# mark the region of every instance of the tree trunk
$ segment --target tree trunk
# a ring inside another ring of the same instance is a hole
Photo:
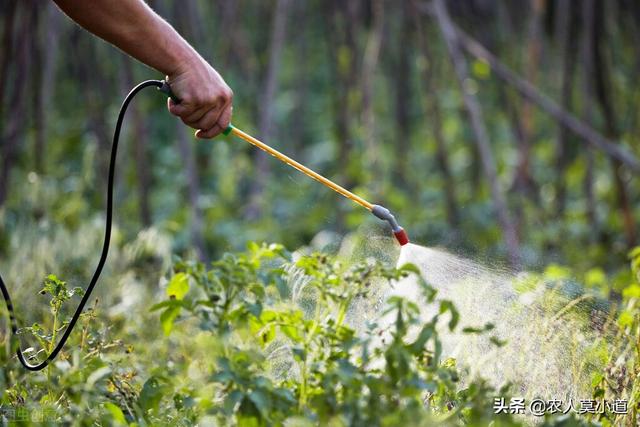
[[[13,57],[12,67],[15,70],[11,87],[13,91],[10,97],[9,105],[11,106],[7,123],[0,146],[0,207],[4,204],[7,198],[10,184],[10,177],[11,171],[16,162],[20,137],[25,134],[22,133],[26,119],[27,84],[30,74],[31,50],[34,36],[32,30],[37,7],[36,2],[25,2],[26,7],[21,7],[19,30],[17,34],[22,34],[17,39],[16,53]]]
[[[6,5],[6,13],[4,17],[2,41],[2,48],[0,51],[0,118],[2,120],[5,95],[9,72],[9,64],[13,56],[14,33],[14,29],[18,0],[9,0]]]
[[[149,143],[148,129],[145,118],[141,112],[137,103],[133,102],[129,107],[130,121],[133,127],[133,139],[132,144],[134,167],[137,179],[138,203],[140,220],[144,227],[148,227],[152,225],[152,215],[150,199],[150,194],[152,182],[151,169],[153,162],[150,157],[148,149]],[[123,79],[125,88],[132,88],[135,83],[134,79],[132,61],[131,57],[123,57]]]
[[[567,111],[571,111],[575,70],[576,54],[575,20],[572,13],[571,0],[558,0],[556,18],[558,22],[557,28],[560,45],[559,51],[561,59],[561,98],[560,102],[561,108]],[[569,128],[560,124],[556,140],[556,183],[555,188],[556,200],[555,209],[557,217],[562,217],[566,207],[566,199],[567,195],[566,182],[564,175],[570,159],[569,150]]]
[[[583,75],[583,120],[587,123],[592,123],[593,119],[593,82],[594,60],[593,62],[595,5],[594,0],[583,0],[582,7],[583,36],[581,50],[584,74]],[[596,211],[596,204],[594,188],[594,161],[592,149],[585,150],[586,162],[586,167],[584,185],[587,218],[594,231],[590,236],[598,236],[600,229]]]
[[[34,68],[34,107],[35,125],[34,160],[34,168],[37,173],[45,173],[46,141],[48,133],[48,115],[47,111],[50,107],[56,81],[55,77],[58,52],[60,26],[61,22],[61,12],[50,1],[44,4],[44,18],[41,24],[41,29],[38,33],[36,61]]]
[[[394,50],[396,59],[393,80],[395,84],[395,134],[397,138],[396,146],[398,155],[395,156],[395,177],[398,185],[407,187],[409,179],[408,175],[409,143],[411,134],[410,121],[411,91],[410,87],[411,79],[411,68],[410,64],[412,35],[410,18],[411,8],[410,4],[412,0],[401,0],[401,5],[399,8],[400,33],[397,41],[397,45]]]
[[[464,102],[470,119],[475,141],[479,151],[484,172],[490,186],[491,195],[500,226],[501,226],[504,240],[512,264],[518,264],[520,255],[518,239],[515,228],[509,214],[504,194],[498,179],[496,168],[480,106],[476,98],[466,88],[465,82],[470,78],[466,61],[459,47],[455,31],[443,0],[434,0],[435,15],[452,61],[463,93]]]
[[[101,199],[106,192],[107,182],[107,174],[111,149],[112,137],[111,130],[107,125],[105,113],[112,100],[110,86],[112,80],[105,72],[104,67],[100,66],[97,46],[101,41],[96,40],[79,27],[73,27],[71,37],[71,49],[82,54],[75,55],[73,64],[76,68],[77,78],[76,84],[77,90],[81,93],[79,102],[83,102],[87,117],[85,125],[89,133],[94,136],[97,146],[95,163],[97,168],[96,179],[97,190],[94,194]],[[122,174],[116,174],[115,188],[121,188],[118,184]]]
[[[297,65],[295,84],[295,107],[289,134],[291,138],[291,156],[296,159],[303,146],[305,138],[309,131],[307,117],[309,109],[309,105],[308,101],[310,81],[309,76],[312,74],[307,61],[300,61]],[[295,51],[298,57],[302,58],[307,54],[309,47],[309,34],[304,32],[306,27],[310,21],[307,10],[308,4],[303,2],[297,2],[295,5],[295,21],[299,29],[297,35],[295,42]]]
[[[333,91],[334,126],[336,140],[338,144],[338,173],[340,181],[345,188],[351,188],[355,183],[356,179],[350,171],[352,161],[351,156],[354,143],[354,138],[350,123],[353,100],[351,95],[358,84],[357,77],[361,76],[358,65],[355,59],[357,50],[355,33],[359,27],[360,23],[355,11],[345,11],[346,5],[339,1],[335,0],[329,9],[330,15],[327,20],[331,23],[328,33],[329,44],[328,48],[332,75],[332,79],[336,87]],[[355,2],[349,2],[348,7],[353,10]]]
[[[200,185],[194,153],[193,145],[194,143],[193,139],[189,137],[189,131],[179,120],[176,123],[179,148],[184,167],[184,172],[187,178],[187,193],[190,210],[190,228],[191,242],[196,251],[197,257],[203,262],[206,258],[206,254],[205,245],[203,237],[203,224],[202,213],[199,204]]]
[[[598,102],[605,120],[605,135],[612,140],[618,140],[620,136],[618,129],[613,100],[613,91],[610,80],[603,45],[606,42],[603,37],[606,32],[606,9],[600,1],[596,5],[594,29],[593,51],[594,59],[593,63],[594,69],[596,94]],[[632,248],[637,243],[637,232],[633,209],[626,183],[622,172],[622,165],[618,160],[612,159],[611,164],[616,190],[616,202],[622,216],[625,235],[628,247]]]
[[[274,103],[278,87],[278,79],[281,61],[282,50],[285,42],[288,11],[290,0],[277,0],[272,22],[268,66],[264,84],[264,91],[260,102],[259,133],[262,140],[269,145],[274,135],[274,117],[273,113],[275,109]],[[256,219],[262,214],[263,206],[262,200],[264,189],[264,183],[269,179],[270,167],[270,158],[261,150],[256,150],[254,155],[255,161],[256,175],[251,188],[246,216],[249,219]]]
[[[220,29],[220,34],[228,35],[225,41],[220,46],[220,57],[226,69],[234,65],[240,65],[237,56],[238,46],[239,48],[238,35],[239,29],[236,27],[239,25],[238,18],[238,11],[239,5],[237,0],[223,0],[220,5],[219,12],[221,19]]]
[[[412,12],[416,29],[417,40],[419,52],[423,55],[422,80],[425,84],[426,94],[420,98],[424,100],[426,117],[431,118],[430,122],[433,127],[433,134],[436,145],[436,152],[437,164],[444,182],[443,194],[445,202],[447,221],[453,230],[459,223],[459,211],[457,202],[456,187],[453,176],[450,169],[449,160],[446,144],[442,129],[442,113],[440,107],[437,88],[435,80],[434,58],[428,43],[427,44],[422,23],[415,0],[412,0]]]
[[[41,23],[39,15],[36,11],[33,16],[32,29],[32,46],[31,53],[32,57],[31,62],[33,63],[32,70],[30,77],[31,95],[31,104],[33,112],[35,137],[33,146],[34,150],[34,161],[33,168],[37,173],[42,173],[43,169],[44,151],[44,135],[45,115],[43,102],[43,89],[42,82],[44,75],[42,68],[44,63],[45,48],[43,46],[45,38],[44,33],[40,32],[41,24],[46,29],[47,23],[46,19]],[[47,2],[45,7],[52,7],[51,3]]]
[[[518,161],[513,188],[517,191],[526,195],[535,192],[535,184],[530,173],[530,144],[534,126],[532,104],[525,98],[522,103],[521,114],[522,122],[521,131],[521,136],[518,140]],[[527,39],[525,66],[525,77],[529,81],[535,84],[537,80],[538,71],[542,49],[542,12],[544,8],[545,0],[530,0],[531,7],[529,25]]]
[[[382,42],[382,33],[384,21],[384,8],[382,0],[373,0],[371,4],[372,10],[372,23],[368,35],[362,63],[361,75],[362,95],[362,116],[364,143],[366,148],[365,152],[367,169],[370,176],[376,177],[381,176],[379,160],[379,150],[377,141],[376,122],[374,107],[374,90],[375,78],[379,60]],[[375,180],[371,184],[375,186],[381,184],[379,180]],[[400,150],[402,158],[404,153]],[[374,194],[378,193],[374,190]]]
[[[205,31],[201,17],[198,2],[192,1],[183,1],[181,2],[175,2],[182,10],[185,21],[186,27],[192,39],[191,42],[207,61],[213,62],[213,58],[210,56],[211,46],[206,46],[209,44],[206,42],[214,37],[205,37]]]

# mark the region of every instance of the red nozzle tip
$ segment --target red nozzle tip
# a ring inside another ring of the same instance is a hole
[[[405,230],[403,229],[402,229],[394,233],[394,235],[401,246],[403,246],[410,242],[407,234]]]

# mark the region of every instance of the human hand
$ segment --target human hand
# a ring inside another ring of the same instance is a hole
[[[179,117],[187,125],[196,129],[195,136],[199,138],[212,138],[223,132],[229,125],[231,121],[233,92],[214,68],[201,58],[197,58],[166,78],[173,92],[180,102],[176,103],[172,100],[168,99],[168,108],[171,113]]]

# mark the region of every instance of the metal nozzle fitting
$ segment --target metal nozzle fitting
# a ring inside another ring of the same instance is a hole
[[[371,211],[373,215],[382,220],[387,221],[390,225],[392,229],[394,235],[400,244],[402,246],[409,243],[409,239],[405,230],[400,226],[392,213],[386,208],[382,206],[378,205],[373,205]]]

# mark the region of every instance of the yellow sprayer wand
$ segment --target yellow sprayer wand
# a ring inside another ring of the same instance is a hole
[[[374,205],[330,180],[298,162],[266,144],[234,126],[230,125],[223,133],[226,135],[233,134],[266,152],[276,158],[328,187],[372,212],[375,216],[383,220],[388,221],[396,238],[401,245],[405,245],[409,240],[406,232],[397,222],[389,210],[379,205]]]
[[[389,223],[396,238],[401,245],[407,244],[409,240],[406,232],[397,222],[392,213],[386,208],[382,206],[372,204],[323,176],[287,156],[236,127],[230,124],[222,133],[225,135],[233,134],[266,152],[278,159],[328,187],[372,212],[373,215]],[[159,90],[167,95],[176,103],[180,103],[180,99],[176,97],[171,90],[168,82],[163,81]]]
[[[224,132],[225,135],[232,133],[242,139],[254,145],[278,159],[328,187],[365,208],[371,211],[373,209],[373,205],[367,201],[321,175],[262,142],[234,126],[230,125]]]

